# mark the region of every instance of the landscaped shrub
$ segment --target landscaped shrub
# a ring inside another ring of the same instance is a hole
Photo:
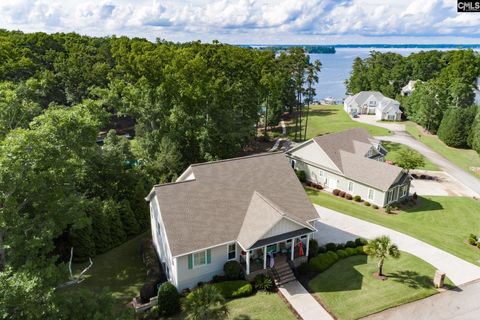
[[[318,253],[319,245],[318,247],[318,242],[314,239],[310,239],[309,242],[309,256],[311,257],[315,257]]]
[[[272,278],[263,274],[258,274],[260,275],[255,276],[254,281],[254,285],[256,290],[271,291],[274,287],[274,282]]]
[[[477,247],[480,248],[480,241],[477,242]]]
[[[348,241],[345,243],[345,247],[348,248],[352,248],[356,247],[355,241]]]
[[[357,254],[361,255],[365,255],[366,254],[364,250],[364,246],[360,246],[356,248]]]
[[[325,246],[322,246],[318,248],[318,254],[327,252],[327,250]]]
[[[366,206],[370,206],[371,204],[367,201],[365,201],[364,204]]]
[[[296,170],[298,171],[295,171],[298,178],[302,183],[306,182],[306,175],[305,171],[301,170]]]
[[[175,286],[169,282],[165,282],[159,287],[158,294],[158,307],[159,315],[164,317],[168,317],[174,315],[180,311],[180,296]]]
[[[145,282],[141,289],[140,290],[140,298],[142,303],[146,303],[150,301],[150,298],[155,297],[157,293],[158,281],[152,280],[148,280],[150,281]]]
[[[363,246],[367,244],[369,242],[366,239],[362,238],[356,238],[355,241],[355,243],[357,247],[359,246]]]
[[[234,260],[230,261],[227,261],[224,265],[223,269],[226,277],[230,280],[235,280],[240,279],[242,269],[239,262]]]
[[[325,246],[326,250],[329,251],[333,251],[337,250],[337,245],[334,243],[327,243]]]
[[[346,256],[348,256],[348,252],[347,254],[346,250],[345,250],[339,249],[341,250],[338,250],[335,252],[340,260],[341,259],[348,257]]]
[[[372,208],[377,209],[379,209],[379,206],[374,204],[373,203]]]
[[[350,200],[354,199],[353,198],[351,194],[346,194],[345,197],[345,199]]]
[[[253,290],[252,286],[248,281],[244,280],[235,280],[231,281],[228,281],[211,284],[220,291],[224,298],[228,299],[232,298],[236,298],[243,297],[251,295]]]
[[[390,214],[392,210],[392,207],[389,205],[388,204],[385,208],[385,212],[388,214]]]
[[[341,243],[338,243],[336,246],[337,250],[341,250],[345,248],[345,244]]]
[[[332,251],[328,251],[328,252],[320,254],[316,257],[310,260],[308,264],[309,264],[311,270],[318,272],[320,272],[324,271],[334,264],[335,262],[339,260],[339,259],[338,255],[334,252]]]
[[[477,243],[478,239],[476,235],[472,234],[471,233],[468,239],[468,243],[471,245],[475,245],[473,246],[477,245]]]
[[[340,197],[345,197],[346,193],[345,191],[340,191],[339,194]]]
[[[340,190],[339,189],[335,189],[331,192],[336,196],[338,196],[340,192]]]
[[[349,247],[345,249],[345,251],[348,256],[352,256],[357,254],[357,252],[356,248]]]
[[[305,186],[312,187],[313,185],[313,183],[309,181],[308,180],[305,184],[307,185]]]
[[[226,281],[228,280],[226,276],[222,275],[214,275],[211,282],[214,283],[216,283]]]
[[[414,200],[417,200],[418,196],[416,192],[414,192],[412,196],[413,201]]]
[[[353,200],[356,202],[361,202],[362,199],[361,198],[359,195],[357,195],[353,197]]]

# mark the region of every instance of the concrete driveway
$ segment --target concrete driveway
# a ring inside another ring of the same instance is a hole
[[[421,320],[476,320],[480,318],[480,281],[476,281],[462,286],[456,290],[447,291],[433,296],[384,311],[367,317],[362,319],[369,320],[382,320],[386,319],[393,320],[416,319]]]
[[[425,175],[434,178],[434,180],[422,179],[412,179],[410,192],[426,196],[456,196],[475,197],[479,196],[469,188],[467,188],[462,184],[445,172],[441,171],[413,170],[409,172],[418,176]]]
[[[480,180],[466,172],[443,157],[412,137],[407,132],[395,132],[395,134],[391,136],[380,136],[375,138],[382,140],[404,144],[416,150],[422,154],[432,162],[438,165],[442,170],[446,172],[460,183],[469,188],[478,195],[480,195]]]
[[[356,118],[351,117],[353,118],[351,119],[358,122],[385,128],[385,129],[395,132],[402,131],[405,131],[405,125],[404,125],[400,122],[398,122],[378,121],[374,115],[360,115]]]
[[[327,242],[333,242],[340,237],[343,241],[360,237],[371,239],[383,235],[387,235],[398,245],[400,249],[416,256],[429,263],[439,270],[443,271],[455,285],[461,285],[475,280],[480,279],[480,267],[457,257],[424,242],[402,233],[376,224],[361,220],[321,206],[314,205],[320,217],[320,221],[316,223],[317,231],[313,237],[320,243],[324,243],[326,239],[332,239]]]

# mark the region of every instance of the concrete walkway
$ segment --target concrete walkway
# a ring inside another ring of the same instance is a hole
[[[416,256],[429,263],[439,270],[443,271],[455,285],[461,285],[475,280],[480,279],[480,267],[457,257],[424,242],[407,235],[379,225],[361,220],[321,206],[315,205],[315,207],[320,216],[320,221],[316,226],[321,236],[335,238],[334,232],[339,231],[344,238],[347,235],[363,237],[369,239],[383,235],[387,235],[398,245],[400,249]],[[321,227],[325,224],[325,229]],[[326,236],[325,233],[331,233]]]
[[[400,131],[391,136],[380,136],[375,138],[382,140],[404,144],[418,151],[432,162],[438,165],[443,170],[449,174],[461,183],[479,195],[480,195],[480,180],[455,165],[422,143],[410,136],[408,133]]]
[[[292,306],[302,318],[304,320],[333,320],[333,318],[311,295],[298,281],[293,281],[283,285],[279,287],[279,291]]]
[[[385,319],[394,320],[414,319],[423,320],[476,320],[480,318],[480,304],[479,300],[480,294],[480,282],[476,281],[462,286],[457,290],[447,291],[433,296],[384,311],[364,318],[364,320],[381,320]]]

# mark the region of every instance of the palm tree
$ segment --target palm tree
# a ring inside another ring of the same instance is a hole
[[[378,275],[383,277],[383,267],[385,259],[390,258],[398,259],[400,256],[400,251],[397,245],[394,244],[388,236],[384,235],[369,241],[364,250],[368,255],[378,259]]]
[[[228,309],[224,298],[221,294],[218,289],[210,285],[206,285],[195,290],[188,294],[183,303],[183,309],[187,315],[186,319],[191,320],[206,320],[213,319],[211,320],[224,319],[228,314]]]

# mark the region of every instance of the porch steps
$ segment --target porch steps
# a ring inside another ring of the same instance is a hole
[[[292,270],[290,266],[287,262],[281,262],[283,263],[278,263],[271,269],[274,281],[277,286],[279,286],[292,281],[296,280],[296,279]]]

